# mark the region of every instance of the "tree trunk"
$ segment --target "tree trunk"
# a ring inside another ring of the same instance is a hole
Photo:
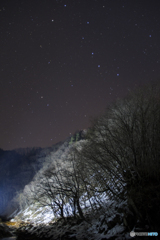
[[[81,208],[79,203],[79,199],[76,200],[79,216],[83,219],[84,219],[84,216]]]
[[[62,218],[64,218],[63,207],[64,206],[60,207],[61,215]]]

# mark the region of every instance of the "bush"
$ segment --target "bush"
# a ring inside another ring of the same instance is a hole
[[[89,169],[93,169],[94,177],[94,186],[96,181],[101,190],[106,191],[114,198],[123,197],[126,192],[128,201],[130,207],[135,214],[136,218],[142,221],[145,219],[152,225],[158,217],[159,209],[158,202],[160,202],[160,120],[160,101],[159,86],[152,85],[139,89],[123,99],[119,100],[107,109],[104,115],[98,118],[92,122],[92,126],[89,130],[87,136],[87,143],[81,152],[86,165]],[[111,182],[113,183],[111,187]]]

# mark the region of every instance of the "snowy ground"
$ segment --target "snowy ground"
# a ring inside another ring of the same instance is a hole
[[[34,204],[32,205],[31,205],[24,210],[19,212],[14,219],[10,220],[12,221],[16,221],[19,219],[27,222],[39,224],[46,224],[54,220],[55,218],[55,217],[51,208],[47,206],[45,207],[39,207],[38,205]],[[94,204],[96,201],[96,195],[95,197],[91,197],[90,199],[85,201],[85,206],[83,203],[83,198],[85,198],[85,193],[80,199],[82,209],[87,208],[89,209],[90,207],[90,203]],[[69,213],[69,216],[72,216],[72,212],[73,212],[71,207],[70,204],[66,203],[64,207],[64,216],[67,217]],[[105,203],[106,202],[108,201],[108,198],[104,192],[100,197],[101,197],[101,201]]]
[[[60,239],[67,234],[68,239],[75,236],[77,240],[85,239],[90,240],[97,239],[95,240],[108,239],[122,240],[125,239],[132,239],[128,231],[127,233],[126,227],[123,222],[123,213],[126,209],[127,212],[127,202],[125,201],[117,202],[109,200],[105,204],[104,208],[99,210],[98,213],[90,213],[85,221],[78,219],[70,219],[65,222],[62,220],[55,222],[53,221],[54,217],[52,211],[48,207],[35,209],[35,207],[31,206],[24,211],[18,214],[16,218],[11,221],[15,221],[20,218],[26,221],[31,222],[27,225],[22,227],[20,231],[26,231],[31,234],[35,234],[39,238],[47,237],[51,239]]]

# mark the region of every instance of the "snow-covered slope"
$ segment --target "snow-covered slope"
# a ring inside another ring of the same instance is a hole
[[[99,240],[104,239],[118,239],[116,240],[125,239],[131,239],[130,234],[127,228],[124,223],[124,212],[129,211],[127,207],[127,201],[116,202],[114,201],[108,200],[106,204],[95,214],[91,212],[85,216],[85,220],[77,218],[78,219],[70,218],[62,219],[57,221],[51,220],[53,216],[52,212],[47,208],[43,209],[39,208],[37,211],[33,210],[33,206],[20,213],[11,221],[17,221],[19,217],[22,219],[22,214],[24,220],[30,222],[30,223],[24,225],[19,229],[18,234],[21,236],[25,236],[24,232],[30,235],[41,238],[50,239],[63,239],[63,237],[67,237],[67,239],[75,239],[80,240],[84,239],[91,240],[95,239]],[[30,220],[34,217],[35,222],[34,223]],[[37,213],[36,218],[33,214]]]

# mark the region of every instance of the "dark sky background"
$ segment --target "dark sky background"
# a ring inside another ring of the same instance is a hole
[[[151,0],[82,0],[22,0],[1,0],[0,5],[0,148],[8,150],[23,147],[32,147],[37,146],[46,147],[65,139],[76,131],[90,127],[90,117],[97,116],[105,110],[106,106],[118,97],[122,97],[138,85],[157,79],[160,75],[160,0]]]

